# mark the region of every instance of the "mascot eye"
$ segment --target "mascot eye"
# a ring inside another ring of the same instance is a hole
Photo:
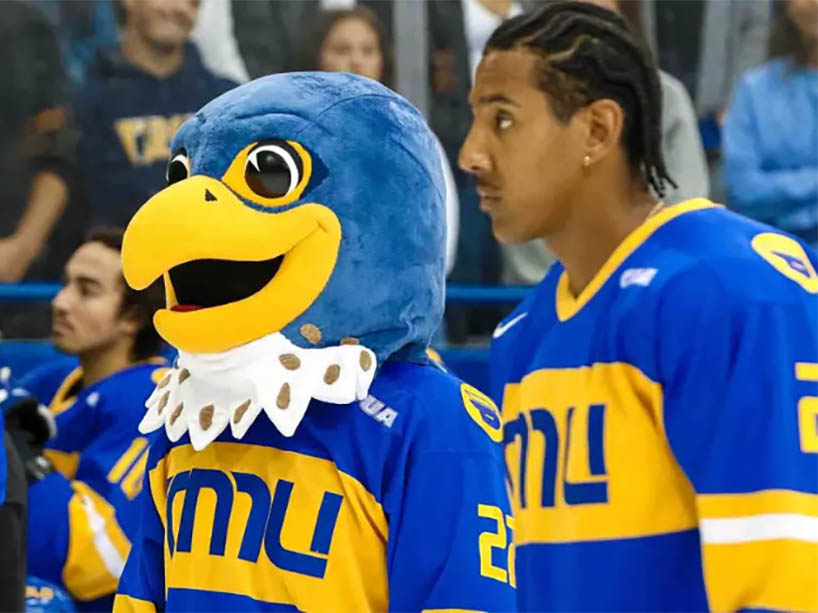
[[[166,176],[167,184],[169,185],[186,179],[189,175],[189,160],[184,152],[180,152],[172,158],[167,167]]]
[[[298,185],[303,171],[300,157],[297,153],[288,143],[281,141],[276,141],[257,145],[248,155],[245,167],[245,181],[252,191],[265,198],[281,198],[291,193]]]

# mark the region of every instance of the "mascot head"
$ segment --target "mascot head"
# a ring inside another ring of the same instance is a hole
[[[346,74],[292,73],[266,77],[234,89],[209,103],[181,127],[173,140],[166,187],[140,208],[127,229],[123,247],[123,269],[127,282],[138,290],[163,277],[167,305],[155,314],[156,330],[190,362],[202,372],[236,362],[246,372],[262,353],[276,353],[287,379],[287,411],[299,395],[339,402],[350,398],[313,388],[329,386],[355,368],[344,368],[353,354],[361,366],[390,359],[424,361],[427,344],[442,316],[444,293],[444,188],[437,145],[421,114],[404,99],[374,81]],[[359,397],[377,369],[373,364],[362,379],[350,383]],[[248,398],[249,405],[281,404],[281,393],[267,398]],[[220,416],[217,406],[202,420],[199,406],[199,427]],[[166,413],[173,413],[178,397],[165,399]],[[152,398],[155,404],[165,396],[161,389]],[[277,343],[257,350],[270,337]],[[184,378],[197,373],[190,367]],[[223,419],[236,409],[228,407]]]

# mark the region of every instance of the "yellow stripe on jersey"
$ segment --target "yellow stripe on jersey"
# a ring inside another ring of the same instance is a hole
[[[785,539],[726,544],[704,544],[703,549],[703,563],[710,609],[716,611],[734,611],[742,609],[759,609],[801,611],[818,611],[818,548],[815,543]]]
[[[764,490],[750,493],[732,494],[716,494],[698,495],[697,500],[697,505],[700,517],[704,519],[725,518],[736,518],[764,514],[794,514],[818,517],[818,495],[789,490]]]
[[[75,477],[78,467],[80,456],[78,452],[70,453],[48,448],[43,450],[43,455],[49,460],[56,470],[68,479],[71,480]]]
[[[69,373],[60,385],[49,406],[51,413],[55,417],[73,406],[76,396],[65,397],[77,383],[82,379],[83,373],[82,368],[78,367]]]
[[[156,608],[154,604],[148,601],[121,594],[117,594],[114,601],[113,609],[113,613],[156,613]]]
[[[339,470],[331,461],[289,451],[247,444],[216,442],[196,453],[189,444],[173,448],[149,473],[154,503],[166,529],[165,550],[165,584],[167,589],[176,588],[223,592],[242,595],[261,601],[294,604],[305,610],[334,610],[341,601],[351,610],[386,610],[388,606],[388,587],[385,561],[388,524],[382,507],[360,482]],[[322,589],[315,590],[315,577],[282,569],[271,563],[267,551],[277,543],[297,558],[326,561]],[[326,551],[315,545],[319,513],[328,495],[341,500]],[[279,503],[280,533],[251,538],[252,515],[261,514],[265,517]],[[201,486],[191,517],[183,518],[186,497],[191,493],[184,487],[177,487],[177,478],[183,483],[198,477],[215,486]],[[183,552],[180,543],[182,525],[193,534]],[[171,555],[167,534],[169,528],[176,548]],[[215,541],[223,544],[218,546],[219,553],[211,555],[210,551]],[[172,496],[168,525],[168,490]]]
[[[129,500],[133,500],[141,491],[143,485],[145,468],[146,468],[148,456],[148,450],[145,450],[121,483],[121,489]]]
[[[590,282],[576,298],[571,293],[567,273],[563,271],[558,282],[556,296],[556,311],[558,319],[563,322],[568,320],[581,310],[629,256],[659,228],[676,217],[686,213],[721,206],[704,199],[698,198],[665,208],[648,218],[645,222],[630,233],[614,251]]]
[[[505,386],[503,412],[507,444],[505,452],[512,485],[516,544],[591,541],[665,534],[695,528],[697,519],[693,489],[668,447],[664,433],[662,387],[633,366],[623,363],[598,363],[588,367],[538,370],[527,375],[521,383]]]
[[[75,493],[68,505],[69,521],[69,540],[67,556],[63,572],[63,581],[72,596],[80,600],[90,600],[114,593],[124,566],[130,547],[130,543],[117,523],[112,505],[83,483],[74,481],[71,485]]]
[[[743,494],[699,495],[698,503],[705,578],[711,606],[714,610],[734,610],[744,608],[759,608],[779,610],[818,610],[818,501],[818,495],[788,490],[765,490]]]
[[[148,439],[140,436],[133,440],[130,446],[110,470],[106,479],[111,483],[115,483],[119,482],[140,454],[148,447]],[[142,474],[145,474],[143,469]]]

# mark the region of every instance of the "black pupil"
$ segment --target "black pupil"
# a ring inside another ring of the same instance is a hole
[[[272,151],[261,151],[256,156],[258,171],[252,163],[247,164],[245,175],[248,186],[256,193],[264,197],[277,198],[284,196],[289,192],[291,181],[291,172],[286,162],[279,154]]]
[[[167,181],[169,185],[180,181],[186,179],[188,174],[187,169],[182,161],[178,160],[173,160],[168,167],[167,176]]]

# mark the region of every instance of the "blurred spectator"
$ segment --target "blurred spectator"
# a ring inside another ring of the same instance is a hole
[[[323,12],[318,16],[309,47],[311,51],[310,68],[330,72],[351,72],[390,85],[392,73],[392,53],[382,25],[374,13],[364,6],[359,6],[353,9],[340,9]],[[446,273],[450,272],[454,261],[457,243],[459,206],[457,192],[447,156],[439,144],[441,163],[446,185],[446,216],[447,224],[446,247]]]
[[[0,158],[0,240],[0,281],[16,281],[28,274],[45,278],[56,271],[55,261],[65,258],[65,228],[52,237],[52,232],[68,201],[69,191],[66,177],[71,150],[71,142],[64,125],[65,82],[56,41],[52,30],[44,14],[34,5],[16,1],[0,2],[0,59],[4,68],[0,73]]]
[[[772,0],[629,0],[624,4],[639,3],[643,5],[643,20],[650,45],[656,55],[659,66],[682,81],[693,100],[708,158],[710,177],[710,198],[724,203],[726,195],[723,179],[722,132],[726,108],[735,83],[746,70],[757,66],[764,61],[770,24]]]
[[[662,199],[666,204],[673,204],[697,197],[708,197],[710,189],[707,165],[696,116],[691,98],[682,82],[665,70],[659,70],[662,92],[662,148],[667,170],[677,186],[667,185],[667,190]],[[644,40],[643,20],[641,12],[643,2],[630,0],[590,0],[619,13],[624,17],[640,39]]]
[[[627,0],[624,4],[638,3],[643,5],[642,12],[647,39],[656,56],[661,67],[682,81],[689,91],[699,118],[718,118],[723,115],[734,85],[743,72],[758,65],[764,60],[771,15],[771,0]]]
[[[201,0],[196,24],[191,34],[191,39],[196,45],[202,57],[204,65],[216,75],[227,78],[233,81],[243,83],[249,81],[249,75],[239,51],[238,45],[234,33],[234,22],[232,12],[232,3],[227,0]]]
[[[452,166],[460,204],[460,219],[456,261],[449,278],[457,282],[494,284],[500,281],[502,268],[500,247],[492,234],[488,217],[480,212],[473,177],[462,172],[457,165],[457,156],[472,120],[468,98],[478,57],[487,38],[504,19],[539,5],[544,0],[428,0],[430,83],[429,123],[440,139]],[[488,336],[506,312],[504,307],[470,307],[455,306],[446,308],[447,335],[454,344]]]
[[[250,78],[256,78],[270,74],[305,69],[303,54],[304,46],[304,33],[309,31],[322,10],[350,9],[360,5],[369,8],[376,16],[384,28],[386,37],[391,48],[392,0],[232,0],[233,28],[240,52]]]
[[[487,217],[479,211],[473,179],[461,171],[457,165],[457,155],[471,123],[471,113],[468,98],[477,61],[487,38],[501,21],[536,5],[537,0],[428,0],[428,21],[430,29],[430,72],[431,94],[429,123],[440,139],[454,172],[460,203],[460,229],[457,250],[458,255],[452,275],[454,281],[494,283],[499,280],[499,248],[492,234]],[[462,327],[483,331],[479,321],[461,322],[453,321],[451,327],[456,338],[468,334]],[[455,309],[450,315],[458,320],[459,309]]]
[[[748,215],[792,233],[814,245],[818,242],[818,0],[788,0],[773,29],[769,49],[771,61],[747,73],[736,88],[727,117],[725,128],[725,177],[731,206]]]
[[[80,137],[78,157],[94,223],[124,226],[139,207],[164,185],[169,142],[179,125],[205,103],[231,87],[234,83],[217,77],[204,68],[198,53],[188,39],[195,22],[198,0],[123,0],[117,5],[123,21],[120,45],[100,50],[96,63],[90,68],[75,107]]]
[[[161,282],[137,293],[125,285],[120,260],[122,230],[95,230],[65,266],[65,285],[53,301],[52,340],[57,348],[75,357],[40,366],[19,384],[48,406],[56,422],[57,436],[49,442],[43,454],[54,468],[41,473],[28,489],[28,573],[63,587],[77,600],[79,610],[110,611],[117,583],[137,525],[140,494],[149,440],[139,435],[137,427],[144,414],[144,403],[163,373],[164,360],[154,359],[162,345],[151,319],[164,300]]]
[[[77,0],[68,2],[59,0],[27,0],[44,12],[55,31],[67,77],[75,88],[83,82],[87,68],[93,62],[98,48],[116,43],[118,35],[115,13],[112,4],[109,0]]]
[[[662,90],[662,148],[668,173],[677,185],[668,185],[662,200],[669,205],[697,197],[707,197],[709,193],[708,168],[691,99],[681,82],[664,70],[660,70],[660,82]],[[534,241],[517,245],[501,245],[503,257],[503,283],[532,285],[539,282],[554,260],[542,241]],[[642,27],[641,2],[630,0],[587,0],[623,15],[640,38],[645,39]]]

